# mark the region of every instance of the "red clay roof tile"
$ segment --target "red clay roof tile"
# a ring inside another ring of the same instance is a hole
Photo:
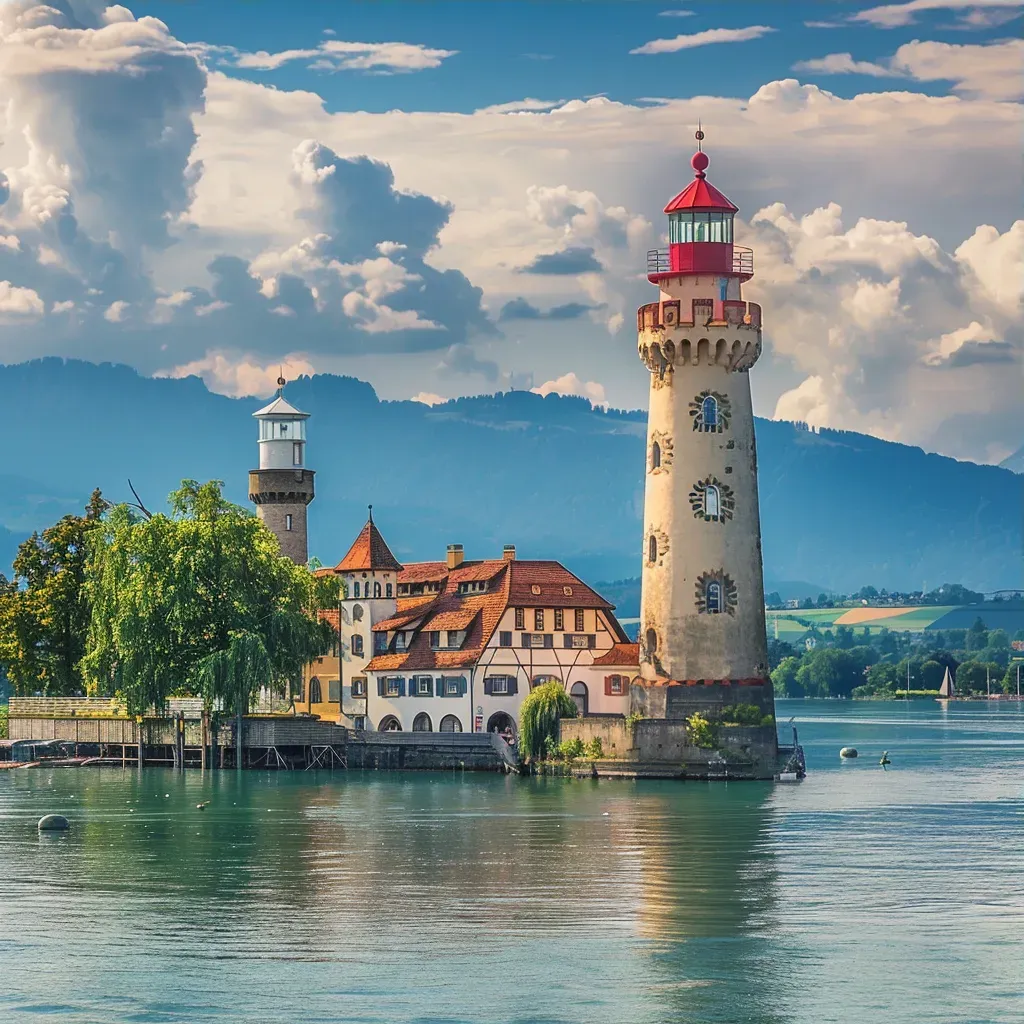
[[[403,567],[394,557],[371,518],[366,524],[351,546],[348,552],[335,569],[339,572],[390,570],[398,572]]]
[[[635,643],[615,643],[607,652],[593,659],[593,666],[639,667],[639,645]]]

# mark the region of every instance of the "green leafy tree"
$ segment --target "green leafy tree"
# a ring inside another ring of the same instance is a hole
[[[558,748],[559,723],[561,719],[577,717],[578,707],[559,681],[551,681],[535,687],[520,705],[520,724],[519,747],[526,759],[542,758],[548,750]]]
[[[695,712],[686,719],[686,730],[689,741],[695,747],[706,749],[711,749],[715,747],[717,739],[715,726],[701,712]]]
[[[945,666],[940,662],[933,660],[927,660],[921,664],[919,676],[920,677],[921,689],[938,690],[941,685],[945,672]]]
[[[1004,677],[1004,671],[998,664],[972,660],[961,664],[956,672],[955,684],[959,693],[986,693],[989,679],[994,689],[1001,688]]]
[[[894,633],[887,627],[883,627],[881,630],[877,639],[877,647],[880,653],[884,655],[895,655],[898,650],[898,639]]]
[[[773,609],[777,609],[783,607],[784,603],[782,597],[776,590],[765,596],[765,603],[768,608]]]
[[[863,676],[866,669],[880,661],[878,653],[872,646],[859,645],[850,648],[849,655],[854,662],[859,675]]]
[[[72,695],[81,692],[84,686],[80,663],[85,653],[90,609],[84,586],[88,556],[88,539],[101,522],[107,504],[96,489],[82,516],[66,516],[40,534],[34,534],[21,544],[13,564],[14,576],[10,582],[0,575],[0,667],[5,668],[16,694]]]
[[[328,652],[335,632],[317,613],[337,603],[337,584],[283,558],[276,538],[255,516],[223,499],[219,483],[186,481],[170,497],[171,512],[142,519],[126,506],[116,506],[90,538],[90,562],[85,586],[92,610],[83,669],[92,692],[122,694],[132,714],[163,705],[171,694],[184,690],[202,696],[209,706],[220,700],[227,710],[244,714],[261,688],[279,693],[299,684],[305,663]]]
[[[815,649],[804,659],[797,674],[797,681],[807,695],[822,697],[849,697],[855,687],[863,682],[863,678],[858,669],[857,664],[848,652],[834,648]]]
[[[771,673],[771,677],[775,694],[786,697],[800,697],[806,695],[798,681],[798,674],[801,663],[801,658],[793,656],[784,658]]]
[[[837,646],[841,648],[848,649],[853,648],[855,644],[854,633],[851,627],[844,625],[837,625],[835,632],[835,641]]]
[[[867,674],[867,684],[871,691],[876,693],[880,691],[892,690],[896,688],[898,676],[896,666],[890,662],[879,662],[869,668]]]
[[[988,650],[1002,651],[1008,649],[1010,645],[1009,637],[1006,631],[1002,629],[992,629],[988,634],[986,646]]]
[[[977,652],[985,649],[988,644],[988,631],[984,623],[980,617],[977,617],[972,625],[967,632],[966,639],[966,649],[971,652]]]

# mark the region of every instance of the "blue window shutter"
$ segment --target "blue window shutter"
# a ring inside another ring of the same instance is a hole
[[[517,676],[509,676],[508,691],[510,695],[515,695],[518,691],[518,680]]]
[[[572,635],[567,633],[563,635],[563,646],[566,648],[572,648]]]
[[[398,677],[398,696],[403,697],[406,695],[406,681],[404,677]]]
[[[377,683],[378,687],[378,695],[382,697],[386,695],[386,691],[385,686],[386,686],[385,677],[378,677]]]
[[[553,634],[544,634],[544,648],[553,648]]]
[[[596,644],[596,635],[591,633],[588,637],[588,647],[591,649],[595,648]]]
[[[436,681],[436,695],[441,698],[443,695],[444,682],[443,677],[438,677]]]
[[[524,632],[521,635],[521,648],[528,648],[530,645],[530,634]]]
[[[493,695],[493,684],[492,677],[485,677],[483,687],[484,694],[488,696]]]
[[[465,676],[461,676],[463,677],[459,677],[459,695],[462,696],[466,695],[467,691],[467,681]]]

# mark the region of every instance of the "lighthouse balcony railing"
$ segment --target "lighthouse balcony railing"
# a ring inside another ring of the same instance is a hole
[[[681,268],[672,266],[671,249],[652,249],[647,252],[647,274],[652,275],[679,272]],[[747,247],[732,245],[732,273],[747,278],[753,276],[754,270],[753,250]]]

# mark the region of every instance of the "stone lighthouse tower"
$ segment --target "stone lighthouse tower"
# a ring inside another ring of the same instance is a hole
[[[669,248],[648,253],[648,280],[660,288],[659,299],[638,310],[639,354],[651,374],[646,463],[639,671],[643,684],[680,684],[669,701],[679,718],[684,711],[720,704],[755,703],[766,715],[774,712],[767,654],[754,428],[749,373],[761,353],[761,307],[743,300],[742,284],[753,276],[753,252],[734,245],[733,220],[738,208],[706,179],[709,157],[699,148],[704,133],[697,131],[698,150],[692,158],[695,179],[664,208],[669,220]]]
[[[249,499],[256,504],[258,516],[277,537],[283,554],[300,565],[308,561],[307,507],[314,497],[314,472],[305,466],[306,422],[310,415],[294,408],[282,395],[286,380],[278,378],[278,394],[271,403],[253,414],[259,423],[259,469],[249,471]]]

